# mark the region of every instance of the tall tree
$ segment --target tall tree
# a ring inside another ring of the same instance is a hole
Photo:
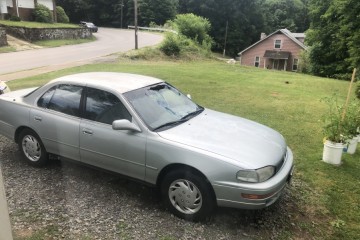
[[[163,25],[167,20],[171,20],[175,18],[175,16],[177,13],[178,4],[178,0],[141,0],[143,1],[139,1],[139,17],[140,25],[144,26],[148,26],[150,22],[153,22],[159,25]]]
[[[272,32],[278,29],[286,28],[293,32],[303,32],[307,30],[309,26],[308,10],[307,5],[307,0],[266,0],[261,3],[262,10],[264,17],[266,27],[268,31],[266,32]]]
[[[204,17],[210,20],[212,26],[210,34],[214,39],[216,43],[213,48],[218,51],[223,51],[225,40],[226,24],[228,21],[227,52],[229,55],[236,56],[239,51],[245,48],[255,41],[258,40],[263,29],[263,18],[259,5],[260,0],[180,0],[179,5],[179,10],[182,13],[193,13]]]
[[[310,53],[311,71],[315,75],[339,78],[349,78],[353,67],[359,66],[360,62],[360,52],[359,48],[360,40],[360,19],[359,15],[360,9],[360,5],[358,1],[354,0],[310,0],[310,13],[311,25],[307,35],[306,41],[311,47]]]

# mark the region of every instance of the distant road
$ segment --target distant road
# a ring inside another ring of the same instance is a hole
[[[12,75],[10,73],[45,67],[49,67],[55,69],[59,65],[80,65],[79,62],[84,62],[114,53],[119,52],[125,52],[134,49],[134,30],[126,30],[107,28],[99,28],[98,33],[94,33],[97,39],[97,41],[82,44],[65,46],[62,47],[38,49],[0,54],[0,81],[1,80],[12,80],[10,79],[6,79],[6,75]],[[139,47],[155,45],[161,42],[163,38],[162,35],[145,32],[139,32],[138,38],[139,40]],[[1,79],[3,74],[5,79]]]

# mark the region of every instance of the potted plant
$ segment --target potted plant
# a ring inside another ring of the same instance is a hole
[[[333,95],[332,97],[324,98],[323,101],[327,104],[328,108],[328,113],[324,114],[322,119],[324,124],[323,127],[323,132],[325,136],[324,141],[323,157],[322,158],[323,161],[328,163],[337,165],[341,164],[341,159],[343,150],[345,146],[345,143],[348,137],[348,133],[346,125],[342,119],[343,111],[344,107],[343,104],[339,104],[338,101],[337,96]]]
[[[347,153],[352,154],[356,152],[357,147],[360,136],[359,137],[360,117],[360,103],[354,101],[348,105],[345,121],[345,128],[347,129],[349,138],[347,141]]]

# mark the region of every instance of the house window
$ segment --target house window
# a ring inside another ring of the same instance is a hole
[[[292,69],[293,71],[297,71],[298,70],[298,66],[299,60],[297,59],[293,59],[293,64]]]
[[[258,56],[255,57],[254,65],[255,67],[259,67],[260,63],[260,57]]]
[[[281,40],[275,40],[274,47],[276,49],[281,49]]]

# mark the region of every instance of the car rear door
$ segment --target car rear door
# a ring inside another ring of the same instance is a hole
[[[117,96],[109,92],[93,88],[87,88],[84,102],[85,106],[84,116],[80,124],[80,149],[81,161],[92,165],[116,172],[138,179],[144,179],[145,175],[145,156],[146,134],[142,132],[135,132],[127,130],[112,130],[112,123],[114,120],[125,119],[132,121],[132,116]]]
[[[41,98],[37,101],[38,108],[31,109],[30,114],[30,122],[31,128],[35,130],[40,137],[44,145],[48,152],[62,156],[74,160],[80,160],[79,145],[80,105],[82,92],[83,92],[83,87],[69,84],[62,84],[53,87],[43,94]]]

